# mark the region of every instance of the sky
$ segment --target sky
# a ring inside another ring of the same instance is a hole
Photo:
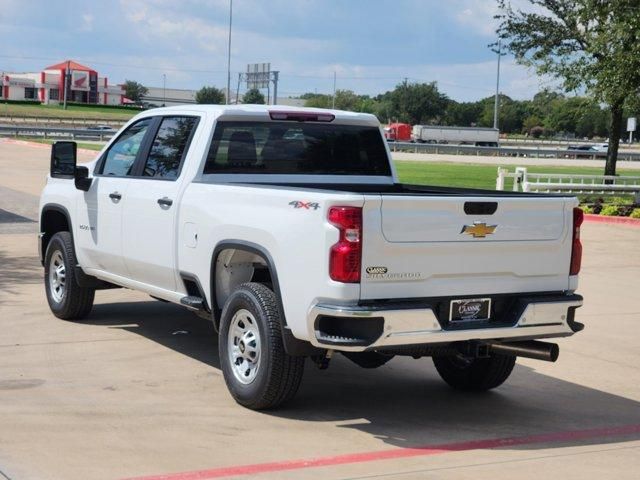
[[[248,63],[270,62],[272,70],[280,71],[279,96],[294,97],[306,92],[332,93],[334,72],[337,89],[350,89],[359,94],[375,95],[392,89],[406,78],[411,82],[437,82],[439,89],[456,101],[472,101],[495,94],[497,55],[487,46],[496,40],[494,15],[497,10],[495,0],[234,0],[231,55],[232,89],[236,88],[238,73],[246,70]],[[204,85],[226,88],[229,0],[0,0],[0,70],[13,72],[36,71],[63,60],[72,59],[94,68],[111,83],[121,83],[126,79],[136,80],[148,86],[162,87],[164,74],[167,88],[197,89]],[[502,57],[501,92],[517,99],[527,99],[549,84],[507,56]]]

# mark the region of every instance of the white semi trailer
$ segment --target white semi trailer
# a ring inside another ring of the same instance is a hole
[[[499,130],[491,128],[461,127],[449,126],[416,125],[412,128],[411,141],[421,143],[461,144],[468,144],[478,146],[484,146],[497,147],[499,139]]]

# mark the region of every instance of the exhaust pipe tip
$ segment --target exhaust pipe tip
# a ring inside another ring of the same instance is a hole
[[[530,341],[513,342],[503,343],[491,343],[490,348],[491,352],[504,355],[513,356],[517,356],[541,360],[551,362],[555,362],[559,356],[559,347],[556,343],[551,343],[532,340]]]

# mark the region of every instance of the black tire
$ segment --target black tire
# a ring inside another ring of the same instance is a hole
[[[515,365],[516,357],[497,354],[493,354],[486,358],[472,358],[461,355],[449,356],[437,356],[433,357],[434,364],[440,376],[447,384],[456,389],[470,391],[486,391],[497,387],[504,383],[510,375]]]
[[[80,320],[86,317],[92,309],[95,292],[93,288],[82,287],[78,285],[75,275],[75,267],[77,263],[72,238],[70,232],[58,232],[50,240],[46,250],[44,266],[44,283],[48,303],[52,312],[56,317],[67,320]],[[54,257],[63,264],[64,279],[62,288],[54,287],[54,278],[59,282],[61,277],[51,274],[52,261]]]
[[[239,286],[227,299],[221,316],[219,342],[220,363],[227,388],[237,403],[253,410],[260,410],[278,407],[294,397],[300,385],[304,369],[304,357],[294,357],[287,354],[284,348],[281,330],[281,315],[275,293],[260,283],[246,283]],[[242,339],[251,338],[245,336],[251,331],[259,333],[257,363],[249,358],[237,358],[233,360],[234,352],[229,353],[230,344],[237,345],[241,356],[256,346],[255,340],[244,345],[244,341],[235,342],[240,338],[230,332],[231,323],[244,329],[245,333]],[[250,367],[255,368],[255,373],[250,373]]]
[[[373,351],[369,352],[342,352],[343,355],[357,365],[363,368],[372,369],[380,367],[384,365],[394,357],[394,355],[388,355]]]

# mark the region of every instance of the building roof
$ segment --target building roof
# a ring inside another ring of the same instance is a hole
[[[94,72],[95,70],[91,68],[78,63],[72,60],[66,60],[57,64],[46,67],[45,70],[55,70],[66,69],[68,64],[70,70],[74,70],[87,71]]]

